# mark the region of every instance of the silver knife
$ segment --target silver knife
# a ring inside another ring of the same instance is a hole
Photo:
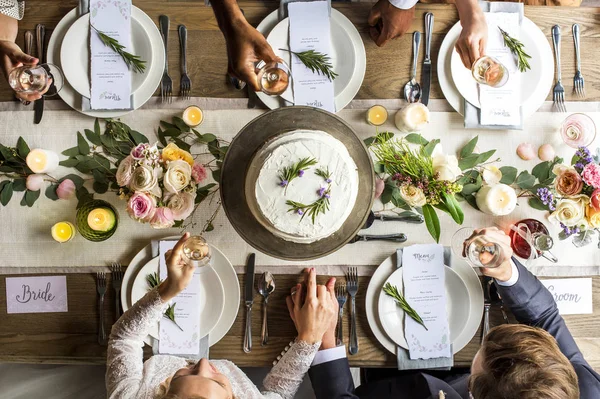
[[[429,12],[425,14],[425,55],[422,68],[422,92],[421,101],[424,105],[428,105],[431,83],[432,72],[431,53],[431,41],[434,21],[434,17],[432,13]]]
[[[45,63],[45,50],[44,46],[45,38],[45,26],[41,24],[36,24],[36,33],[37,57],[40,63]],[[44,97],[42,97],[34,102],[34,124],[39,124],[42,119],[44,107]]]
[[[28,30],[24,33],[24,52],[29,55],[33,56],[33,48],[34,36],[32,31]],[[22,103],[24,104],[22,105],[30,105],[31,101],[26,101]]]
[[[245,293],[246,317],[246,323],[244,339],[244,343],[243,350],[247,353],[251,352],[252,348],[252,336],[251,329],[252,321],[251,314],[254,296],[254,281],[255,259],[255,254],[251,253],[247,261],[245,279]]]

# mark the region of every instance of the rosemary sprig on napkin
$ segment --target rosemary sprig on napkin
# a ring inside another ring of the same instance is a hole
[[[528,61],[531,57],[524,51],[524,47],[523,43],[518,40],[513,38],[505,31],[499,27],[498,27],[503,37],[505,45],[509,48],[512,53],[517,57],[518,63],[518,67],[521,73],[531,68]]]
[[[330,57],[326,54],[318,52],[311,50],[299,52],[295,52],[287,49],[280,49],[280,50],[289,52],[292,54],[296,55],[301,62],[314,73],[320,74],[326,77],[331,81],[332,81],[339,75],[334,72]]]
[[[310,204],[306,205],[292,200],[287,200],[286,203],[290,207],[288,212],[295,212],[302,216],[300,220],[301,222],[306,215],[308,215],[311,217],[313,225],[315,223],[315,219],[319,214],[327,212],[329,210],[330,200],[330,190],[331,186],[326,187],[321,187],[318,191],[320,198],[314,202]]]
[[[158,286],[163,281],[159,277],[158,272],[147,275],[146,280],[151,290],[152,289]],[[176,303],[171,304],[162,316],[170,320],[182,331],[184,330],[176,323],[175,317],[175,307]]]
[[[92,25],[91,26],[97,33],[104,45],[112,49],[116,53],[120,55],[126,64],[129,69],[133,69],[134,72],[139,73],[143,73],[146,68],[146,61],[141,60],[140,56],[135,55],[125,51],[125,47],[118,42],[118,40],[114,39],[102,32],[97,29]]]
[[[410,317],[425,328],[428,332],[428,330],[419,314],[407,303],[403,295],[398,291],[397,287],[387,283],[383,288],[384,293],[389,296],[393,298],[396,302],[399,307]]]
[[[287,188],[291,181],[297,177],[302,177],[306,169],[317,164],[316,159],[307,157],[298,161],[298,162],[291,166],[283,168],[283,170],[279,176],[280,181],[279,185],[282,187],[285,187],[285,192],[287,192]]]

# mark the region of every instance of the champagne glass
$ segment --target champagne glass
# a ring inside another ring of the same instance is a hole
[[[56,95],[62,88],[64,84],[64,76],[62,70],[54,64],[41,64],[35,66],[25,65],[15,68],[9,73],[8,81],[10,86],[15,92],[28,94],[39,93],[43,93],[44,97],[50,97]]]
[[[482,56],[474,63],[471,70],[474,78],[479,84],[488,85],[492,87],[497,88],[504,86],[508,82],[509,74],[507,68],[495,58],[490,56]]]
[[[260,61],[256,67],[256,73],[258,77],[258,83],[261,90],[264,93],[271,96],[275,96],[283,94],[286,90],[288,88],[291,76],[289,68],[282,60],[271,62]]]
[[[465,249],[465,243],[470,239],[475,229],[471,227],[467,227],[459,230],[455,233],[452,239],[452,250],[454,255],[462,258],[473,267],[490,268],[495,268],[501,265],[502,261],[502,249],[500,245],[488,239],[485,235],[473,237]]]
[[[576,148],[590,145],[594,140],[596,136],[596,127],[594,121],[587,115],[580,113],[576,113],[567,117],[562,123],[560,131],[563,140],[569,147]]]
[[[183,252],[188,264],[195,267],[203,267],[209,264],[211,258],[211,254],[210,247],[204,238],[200,236],[190,236],[184,243]]]

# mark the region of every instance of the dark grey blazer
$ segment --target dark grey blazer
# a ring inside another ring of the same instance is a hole
[[[600,399],[600,377],[585,360],[559,313],[553,297],[541,282],[516,260],[513,259],[519,271],[519,279],[515,285],[508,287],[498,285],[499,293],[508,307],[520,323],[541,327],[555,337],[561,350],[573,365],[578,377],[580,390],[580,399]],[[444,390],[447,399],[468,399],[468,375],[462,376],[451,381],[437,378],[422,372],[418,372],[361,386],[355,390],[349,368],[348,362],[346,358],[311,367],[309,374],[317,399],[353,398],[372,399],[399,398],[414,399],[437,398],[440,390]]]

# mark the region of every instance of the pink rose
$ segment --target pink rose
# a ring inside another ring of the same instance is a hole
[[[174,220],[184,220],[190,216],[194,209],[195,203],[196,194],[186,193],[188,192],[182,192],[180,193],[172,194],[165,196],[164,201],[166,206],[172,211]]]
[[[590,197],[592,207],[597,210],[600,210],[600,189],[597,189],[593,191]]]
[[[127,211],[132,218],[139,221],[146,222],[150,222],[155,213],[156,207],[156,201],[154,197],[145,193],[141,192],[135,192],[131,197],[128,202]]]
[[[156,210],[150,222],[151,226],[156,229],[169,228],[173,226],[174,222],[173,212],[169,208],[165,207],[160,207],[156,209]]]
[[[59,199],[64,199],[64,200],[72,198],[75,194],[76,187],[73,181],[69,179],[64,179],[59,185],[56,190],[56,193]]]
[[[594,187],[595,189],[600,188],[600,166],[594,163],[590,163],[585,166],[581,174],[584,182],[588,185]]]
[[[206,179],[208,174],[206,169],[203,165],[198,163],[194,163],[192,170],[192,177],[196,183],[199,183]]]
[[[383,192],[385,187],[385,183],[383,179],[378,178],[376,179],[375,192],[375,199],[379,199]]]
[[[32,174],[27,177],[26,184],[26,188],[31,191],[37,191],[41,189],[43,185],[44,181],[44,176],[41,174]]]
[[[117,184],[122,187],[128,186],[131,181],[133,173],[135,164],[135,159],[130,155],[122,160],[117,170],[116,175]]]

